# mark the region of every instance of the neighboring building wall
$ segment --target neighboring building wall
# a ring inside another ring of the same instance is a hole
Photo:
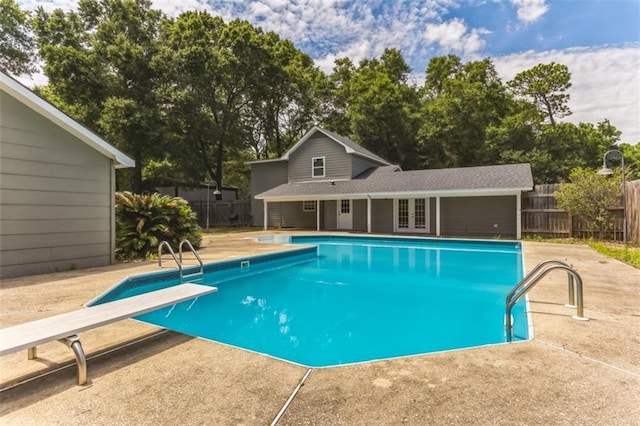
[[[111,160],[63,130],[4,92],[0,98],[0,277],[7,277],[107,265],[113,260],[113,240],[114,170]]]
[[[516,196],[498,196],[494,197],[441,197],[441,235],[460,236],[466,235],[475,236],[487,236],[516,237]]]
[[[346,153],[344,147],[333,140],[325,136],[319,132],[316,133],[291,154],[289,158],[289,182],[295,182],[317,180],[346,179],[351,179],[351,155]],[[312,157],[325,157],[325,176],[320,178],[312,178]]]
[[[251,209],[254,226],[263,226],[264,212],[263,201],[254,199],[256,195],[280,185],[288,182],[288,161],[274,161],[276,162],[257,163],[251,164],[251,186],[252,202]],[[268,226],[281,226],[281,203],[269,203],[268,210]]]
[[[393,233],[393,199],[374,199],[372,202],[372,232],[379,233]]]
[[[207,188],[202,188],[174,187],[166,186],[164,187],[160,187],[154,188],[162,195],[166,195],[174,197],[180,197],[191,203],[195,201],[207,203]],[[219,201],[232,201],[237,200],[237,196],[238,190],[234,188],[223,188],[220,190],[221,194],[217,196]],[[209,198],[210,202],[216,201],[216,195],[214,194],[215,186],[210,186],[209,191]]]

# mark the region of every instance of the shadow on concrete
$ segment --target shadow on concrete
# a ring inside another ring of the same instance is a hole
[[[164,330],[149,335],[130,343],[108,348],[96,353],[88,355],[87,361],[88,375],[88,383],[84,386],[76,385],[77,371],[75,361],[61,365],[56,364],[52,372],[42,371],[12,380],[10,384],[4,383],[4,387],[0,392],[0,417],[24,408],[34,403],[74,388],[81,392],[91,386],[93,380],[123,368],[194,339],[193,337],[179,333]]]

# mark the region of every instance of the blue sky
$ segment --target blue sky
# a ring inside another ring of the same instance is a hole
[[[606,118],[623,133],[622,142],[640,142],[640,0],[395,0],[180,0],[153,0],[153,5],[172,17],[186,10],[206,10],[227,20],[240,18],[292,40],[298,48],[308,53],[323,70],[330,72],[336,58],[348,56],[355,62],[366,57],[378,56],[387,46],[399,48],[412,68],[414,80],[420,82],[431,57],[454,53],[467,61],[490,57],[505,83],[519,72],[541,63],[555,62],[567,65],[572,75],[570,107],[574,113],[565,119],[574,122],[599,122]],[[48,10],[58,7],[66,10],[76,8],[76,0],[17,0],[24,9],[33,9],[40,4]]]

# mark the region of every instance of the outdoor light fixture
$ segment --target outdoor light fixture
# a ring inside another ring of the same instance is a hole
[[[622,194],[623,216],[623,242],[626,246],[627,240],[627,230],[626,207],[626,181],[624,165],[624,156],[621,150],[609,150],[604,154],[603,159],[603,167],[597,173],[601,175],[609,175],[613,174],[612,169],[608,168],[606,162],[608,155],[613,153],[621,159],[622,185]]]
[[[207,189],[207,201],[206,216],[207,214],[206,223],[206,228],[207,234],[209,231],[209,223],[210,203],[210,187],[213,186],[215,187],[214,194],[216,197],[221,194],[221,192],[218,188],[218,185],[216,181],[210,181],[206,183]]]

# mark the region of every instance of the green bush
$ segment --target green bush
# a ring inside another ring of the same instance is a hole
[[[121,260],[146,259],[155,254],[161,241],[167,241],[173,249],[177,251],[180,240],[187,239],[196,249],[201,245],[201,228],[197,225],[196,216],[186,201],[182,198],[165,196],[158,194],[144,195],[134,194],[130,192],[116,192],[116,257]]]

